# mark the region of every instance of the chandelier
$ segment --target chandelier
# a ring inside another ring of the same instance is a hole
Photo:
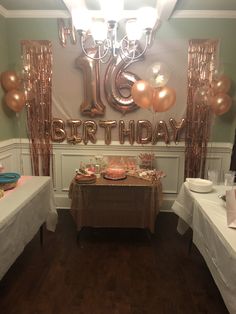
[[[108,0],[99,0],[100,6],[100,10],[92,11],[88,10],[85,6],[79,6],[77,1],[64,0],[71,14],[72,20],[72,27],[77,31],[80,45],[83,52],[86,56],[94,60],[98,60],[104,63],[108,62],[110,58],[120,56],[126,63],[131,62],[141,57],[145,53],[152,43],[152,34],[160,24],[157,15],[156,9],[151,7],[144,7],[137,10],[123,10],[123,0],[118,0],[114,1]],[[71,31],[72,36],[75,31]]]

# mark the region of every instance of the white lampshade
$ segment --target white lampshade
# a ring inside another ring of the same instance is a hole
[[[94,40],[97,41],[104,41],[107,36],[107,31],[106,24],[102,21],[98,20],[94,20],[92,24],[90,30]]]
[[[155,9],[152,7],[143,7],[137,10],[137,20],[139,27],[143,30],[149,28],[153,28],[157,19],[157,14],[156,9]]]
[[[76,30],[82,30],[86,31],[90,28],[91,24],[91,18],[89,13],[88,10],[84,9],[72,9],[71,13],[72,17],[72,22]]]
[[[116,1],[108,0],[99,0],[102,13],[106,21],[117,21],[121,19],[124,5],[124,0],[114,0]]]
[[[126,32],[128,39],[132,41],[133,40],[139,40],[141,38],[142,34],[142,29],[137,25],[137,21],[135,20],[128,20],[126,23]]]

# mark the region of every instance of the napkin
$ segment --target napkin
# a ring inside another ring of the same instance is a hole
[[[231,189],[226,191],[226,205],[227,223],[228,227],[232,228],[236,228],[236,191],[235,189]]]

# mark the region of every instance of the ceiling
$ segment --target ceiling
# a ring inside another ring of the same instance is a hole
[[[165,18],[173,17],[178,18],[188,18],[186,17],[195,18],[201,17],[216,18],[216,17],[223,18],[236,18],[236,0],[125,0],[124,7],[125,10],[134,10],[142,6],[152,6],[157,8],[160,14],[165,13]],[[68,0],[57,0],[0,0],[0,14],[8,18],[20,17],[24,18],[31,17],[63,17],[70,16],[66,4]],[[98,0],[82,0],[90,10],[98,10],[99,8]],[[81,0],[70,0],[75,3],[81,2]]]

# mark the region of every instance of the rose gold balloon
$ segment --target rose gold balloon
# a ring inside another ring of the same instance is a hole
[[[175,122],[177,121],[173,118],[170,118],[169,121],[169,123],[172,129],[173,133],[173,139],[176,145],[177,143],[178,145],[180,138],[180,134],[181,130],[185,127],[186,123],[186,119],[184,118],[182,118],[180,122]]]
[[[5,91],[9,91],[14,89],[18,89],[20,86],[20,80],[16,73],[17,72],[11,71],[4,71],[6,72],[2,72],[1,77],[1,84],[3,88]]]
[[[139,107],[135,103],[131,95],[131,89],[133,84],[140,79],[137,75],[127,71],[127,64],[119,54],[117,57],[112,57],[109,62],[106,68],[104,80],[104,90],[107,103],[111,106],[116,110],[121,112],[124,114],[139,109]],[[135,61],[129,63],[129,66]]]
[[[232,100],[230,96],[226,94],[220,93],[222,94],[218,94],[215,96],[211,97],[210,102],[210,106],[212,111],[218,116],[223,114],[227,112],[230,108],[232,104]]]
[[[24,92],[17,90],[13,89],[5,94],[4,99],[5,102],[10,109],[16,112],[20,112],[23,108],[25,104],[25,97]]]
[[[105,112],[105,107],[101,98],[100,87],[101,84],[100,79],[100,63],[96,60],[91,59],[96,56],[96,49],[91,49],[88,53],[91,58],[83,54],[78,57],[75,62],[76,66],[82,70],[83,74],[83,79],[84,99],[80,107],[80,110],[83,116],[84,115],[92,117],[99,116],[103,116]]]
[[[127,138],[128,136],[129,142],[132,145],[134,143],[135,137],[135,121],[130,119],[128,127],[125,126],[125,122],[122,120],[120,120],[119,123],[119,140],[121,144],[124,144],[126,136]]]
[[[168,128],[166,122],[162,120],[160,120],[155,127],[153,133],[152,143],[153,145],[157,143],[159,139],[163,139],[165,142],[165,144],[169,144],[170,142],[170,138]]]
[[[115,120],[105,120],[107,121],[100,120],[99,122],[99,126],[104,128],[105,132],[105,144],[108,145],[111,143],[111,130],[112,128],[117,126],[117,121]]]
[[[137,136],[136,134],[137,139],[137,143],[142,144],[147,144],[151,142],[152,138],[152,125],[150,121],[146,120],[138,120],[137,122],[137,126],[136,131],[137,129]]]
[[[67,134],[65,128],[65,124],[63,120],[54,118],[52,121],[51,128],[51,140],[54,142],[63,142],[66,138]]]
[[[131,89],[131,94],[135,103],[140,107],[145,109],[150,107],[152,103],[153,96],[153,92],[154,90],[150,84],[144,80],[139,80],[134,83]]]
[[[70,131],[70,135],[67,135],[67,142],[74,144],[74,145],[81,142],[82,141],[82,137],[78,134],[78,129],[82,123],[82,121],[81,120],[73,119],[69,119],[67,120],[67,124],[69,127]]]
[[[155,89],[154,95],[153,98],[153,108],[155,112],[163,112],[167,111],[175,104],[176,100],[176,93],[174,89],[167,86],[164,87]]]
[[[213,80],[211,86],[214,94],[225,93],[227,93],[229,90],[231,86],[231,80],[225,75],[221,75],[217,80]]]
[[[96,138],[97,126],[96,122],[92,120],[87,120],[83,122],[83,140],[84,144],[87,144],[90,140],[91,142],[91,143],[95,144],[97,140]]]

